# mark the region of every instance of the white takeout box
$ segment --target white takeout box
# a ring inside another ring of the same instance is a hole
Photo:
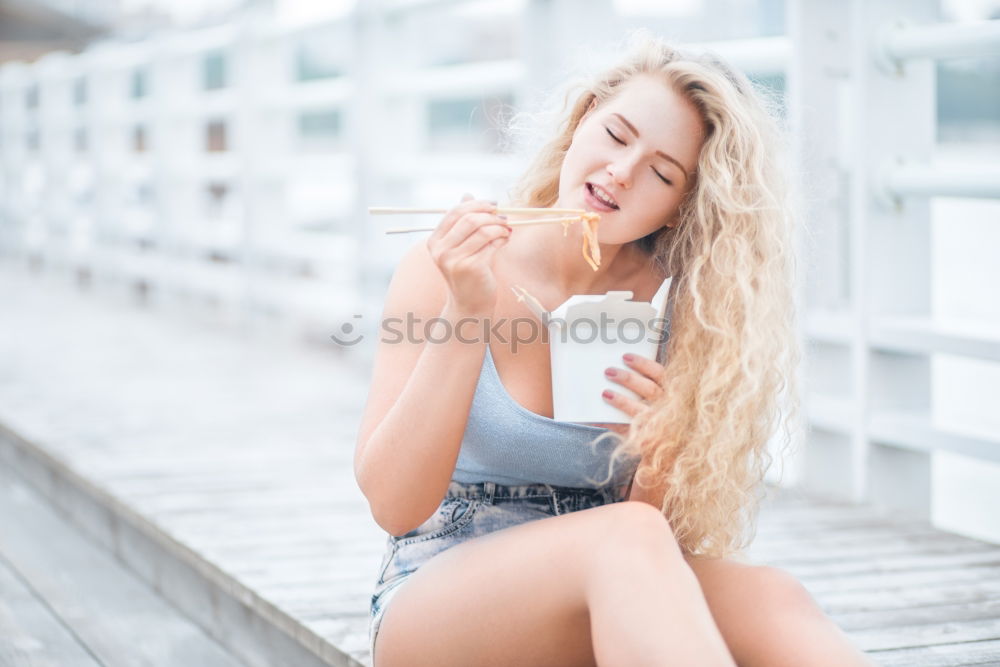
[[[605,401],[601,394],[606,388],[641,401],[639,396],[624,386],[607,378],[604,372],[609,367],[629,370],[622,358],[625,353],[634,353],[652,359],[656,358],[658,341],[664,327],[662,322],[651,328],[651,324],[659,315],[659,307],[666,295],[670,281],[669,277],[651,302],[634,302],[632,291],[610,291],[605,294],[573,295],[550,313],[523,289],[514,291],[548,329],[550,346],[554,419],[559,421],[593,423],[630,423],[631,416]]]

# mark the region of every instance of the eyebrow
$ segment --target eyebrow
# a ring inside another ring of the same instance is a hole
[[[688,179],[688,172],[680,162],[671,156],[657,149],[656,154],[677,166],[684,175],[686,180]],[[631,132],[636,138],[640,138],[640,135],[637,129],[623,116],[619,113],[612,111],[612,115],[616,116]]]

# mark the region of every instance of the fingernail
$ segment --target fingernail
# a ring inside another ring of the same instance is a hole
[[[632,354],[625,354],[624,356],[623,354],[623,358],[626,362],[630,363],[634,361],[634,355]]]
[[[612,391],[608,390],[605,390],[602,394],[602,396],[606,399],[612,399],[614,395]]]
[[[498,217],[503,220],[507,220],[508,218],[508,216],[506,215],[499,215]]]
[[[613,368],[609,368],[605,370],[605,372],[606,376],[610,377],[614,377],[617,375],[617,371]]]

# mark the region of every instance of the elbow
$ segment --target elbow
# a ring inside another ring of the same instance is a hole
[[[402,537],[416,528],[412,523],[407,523],[401,522],[401,517],[392,514],[384,516],[376,515],[374,511],[373,516],[377,524],[388,534],[395,537]]]
[[[381,507],[369,501],[371,514],[376,523],[387,533],[395,537],[401,537],[415,530],[428,519],[430,515],[422,518],[404,514],[399,507]]]
[[[434,513],[434,508],[429,512],[422,512],[416,505],[405,502],[397,502],[394,498],[389,498],[384,494],[374,493],[370,495],[365,494],[368,501],[370,513],[375,523],[387,533],[395,537],[401,537],[415,530],[425,523]]]
[[[427,496],[419,489],[408,488],[387,478],[387,472],[376,463],[367,461],[365,455],[365,444],[359,440],[354,461],[354,469],[355,481],[368,503],[370,513],[375,522],[388,534],[399,537],[415,530],[432,517],[440,504],[444,492]]]
[[[386,524],[385,518],[378,502],[378,495],[370,482],[363,456],[363,443],[359,442],[354,461],[354,476],[357,485],[368,504],[370,514],[377,524],[384,530],[391,532]]]
[[[392,498],[387,497],[384,489],[380,489],[377,482],[371,483],[365,473],[364,465],[355,465],[355,478],[358,485],[369,506],[369,512],[376,524],[387,533],[398,537],[406,534],[421,524],[423,520],[414,523],[414,517],[404,515],[399,503]]]

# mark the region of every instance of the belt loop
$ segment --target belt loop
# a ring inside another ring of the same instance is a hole
[[[495,482],[487,481],[484,486],[485,496],[484,500],[486,504],[492,504],[496,487]]]
[[[559,498],[558,493],[555,489],[550,487],[551,491],[551,495],[553,507],[553,510],[556,517],[561,515],[559,508]]]

